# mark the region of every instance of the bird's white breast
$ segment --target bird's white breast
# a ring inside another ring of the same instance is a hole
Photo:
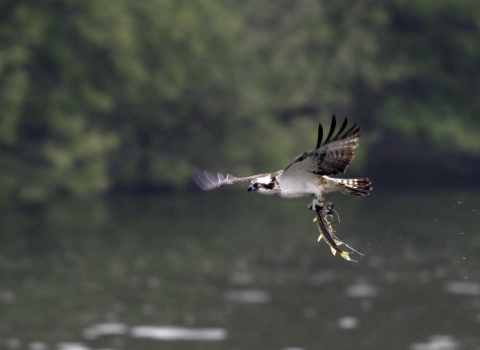
[[[302,197],[314,195],[321,195],[321,187],[319,184],[319,177],[314,174],[306,172],[300,172],[295,176],[282,176],[276,177],[280,187],[280,196],[288,198]]]

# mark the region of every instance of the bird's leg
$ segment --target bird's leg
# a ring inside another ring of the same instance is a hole
[[[316,196],[315,195],[312,201],[308,206],[309,209],[318,213],[319,212],[323,209],[325,205],[325,201],[320,199]]]
[[[325,201],[323,200],[321,200],[316,196],[315,195],[312,201],[308,206],[308,208],[316,213],[316,215],[313,220],[314,222],[317,221],[318,217],[320,216],[325,217],[323,211],[325,208]],[[328,223],[328,220],[325,221]]]

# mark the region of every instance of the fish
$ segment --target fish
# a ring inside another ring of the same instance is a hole
[[[334,211],[332,203],[316,202],[313,207],[316,215],[313,221],[316,221],[320,234],[318,241],[319,241],[323,238],[330,247],[332,253],[334,256],[338,252],[341,257],[348,261],[357,262],[356,260],[351,259],[350,254],[355,253],[363,256],[363,254],[359,252],[340,240],[334,233],[332,226],[332,222],[328,221],[328,216],[333,216],[334,212],[338,218],[338,214]],[[342,244],[351,250],[351,252],[344,251],[338,247]]]

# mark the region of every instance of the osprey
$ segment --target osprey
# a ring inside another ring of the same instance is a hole
[[[219,172],[216,177],[208,172],[195,171],[193,178],[197,185],[204,190],[210,190],[233,184],[238,184],[250,181],[247,191],[253,191],[260,194],[276,196],[284,198],[292,198],[314,196],[314,203],[322,200],[324,194],[332,192],[362,196],[367,195],[372,188],[368,178],[346,179],[333,178],[329,176],[345,172],[355,156],[353,151],[358,145],[358,139],[360,135],[360,128],[355,124],[346,131],[347,119],[345,119],[339,130],[335,134],[336,120],[333,115],[329,132],[323,144],[323,128],[319,123],[317,144],[314,149],[297,156],[291,164],[284,169],[271,173],[260,174],[246,177],[237,177],[231,174],[223,175]]]

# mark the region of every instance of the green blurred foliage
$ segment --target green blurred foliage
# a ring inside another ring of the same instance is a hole
[[[265,0],[124,0],[108,1],[82,0],[4,0],[0,8],[0,203],[39,203],[63,195],[88,196],[116,188],[180,188],[185,186],[194,167],[245,175],[284,168],[295,155],[314,146],[318,121],[328,123],[331,115],[346,116],[371,130],[389,128],[414,140],[420,135],[436,145],[474,154],[480,154],[479,113],[480,55],[480,5],[475,1],[440,1],[378,0],[362,1],[283,0],[274,2]],[[353,165],[359,167],[368,152],[368,138],[364,138],[361,156]]]
[[[383,49],[389,53],[391,60],[399,62],[405,73],[393,84],[387,85],[381,96],[382,102],[377,105],[377,120],[412,139],[425,136],[439,147],[480,155],[480,100],[477,95],[480,88],[480,70],[478,64],[480,57],[480,2],[472,0],[458,2],[453,0],[431,1],[394,0],[387,6],[390,18],[387,32],[392,33],[391,37],[384,41]]]

